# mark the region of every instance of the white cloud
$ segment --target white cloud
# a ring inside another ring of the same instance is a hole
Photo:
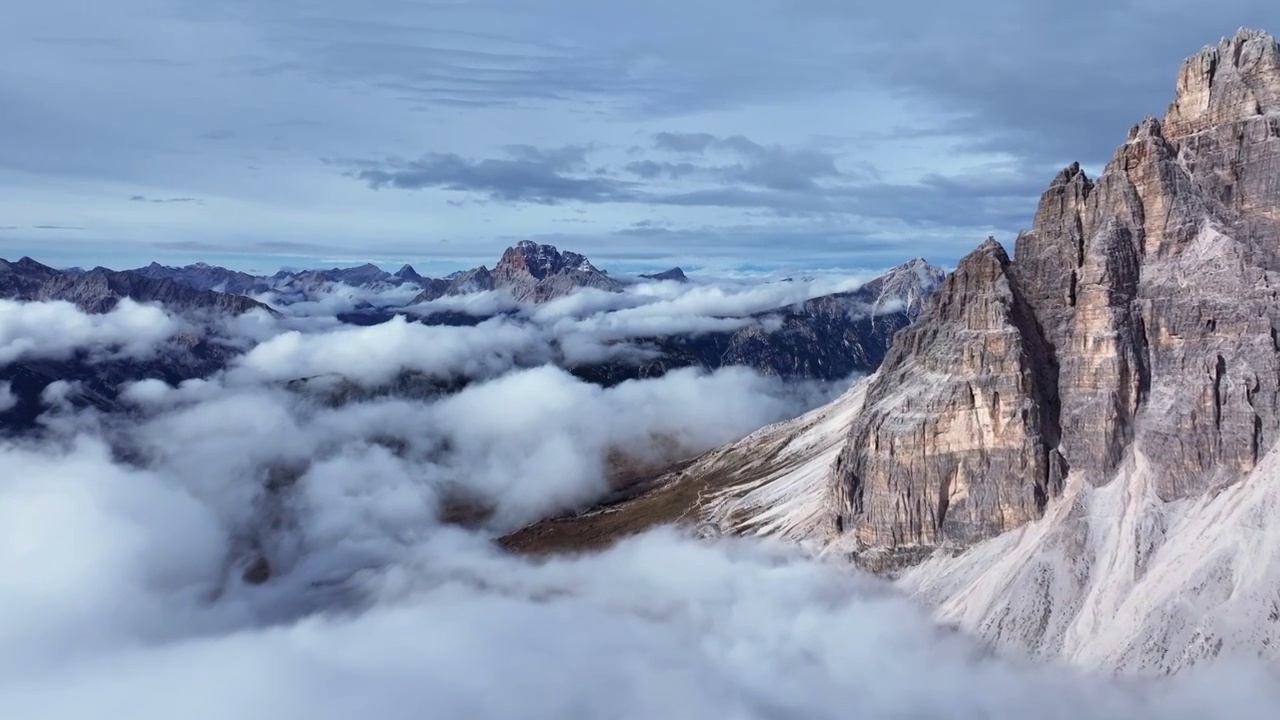
[[[460,377],[489,378],[515,367],[558,361],[571,366],[647,356],[630,341],[671,335],[732,331],[752,323],[747,315],[797,303],[818,295],[854,289],[866,281],[862,276],[824,275],[815,279],[793,282],[705,285],[648,282],[632,286],[619,293],[585,289],[542,305],[514,306],[505,294],[495,292],[446,298],[412,307],[414,313],[448,310],[478,315],[519,309],[514,315],[499,315],[472,327],[426,326],[399,318],[372,327],[335,326],[332,318],[276,319],[257,312],[227,325],[261,343],[237,362],[231,376],[237,379],[287,380],[329,374],[340,375],[365,385],[385,384],[407,369],[436,378]]]
[[[305,300],[299,300],[289,296],[287,292],[274,291],[252,296],[257,300],[273,307],[291,316],[306,317],[331,318],[339,313],[350,312],[361,306],[388,307],[399,307],[405,305],[421,292],[421,288],[412,284],[397,286],[368,288],[354,286],[343,283],[318,283],[306,288]]]
[[[534,561],[499,554],[491,537],[542,516],[591,501],[607,490],[605,454],[620,450],[639,463],[699,452],[825,399],[821,387],[799,388],[737,368],[709,374],[686,370],[606,389],[583,383],[553,366],[511,371],[512,357],[554,336],[534,323],[502,318],[474,328],[430,328],[400,321],[372,328],[288,330],[268,338],[225,375],[169,386],[152,379],[125,388],[129,415],[64,414],[45,439],[0,445],[0,706],[21,717],[96,718],[105,710],[138,718],[425,717],[516,718],[783,717],[876,717],[969,718],[1076,717],[1270,719],[1280,708],[1274,678],[1257,666],[1209,668],[1195,675],[1138,683],[1000,658],[958,634],[941,629],[886,584],[780,547],[741,541],[698,543],[666,530],[633,539],[601,555]],[[370,384],[406,369],[501,374],[441,400],[382,399],[335,404],[273,381],[316,372],[340,373]],[[494,512],[476,531],[441,525],[441,507],[460,493]],[[242,574],[262,556],[271,575],[261,586],[247,583]],[[265,337],[289,325],[255,325]],[[73,390],[61,382],[48,398]]]
[[[124,299],[107,314],[86,314],[69,302],[19,302],[0,299],[0,365],[27,358],[67,358],[79,349],[110,355],[139,358],[152,354],[161,343],[182,330],[183,325],[159,308]]]
[[[0,704],[22,717],[99,718],[104,708],[138,718],[406,718],[437,717],[501,718],[898,717],[1001,720],[1025,717],[1262,720],[1280,709],[1273,673],[1250,664],[1145,682],[1081,674],[1066,668],[1030,665],[992,655],[965,637],[938,628],[917,607],[877,580],[809,560],[791,550],[738,541],[698,543],[664,531],[636,538],[600,555],[535,562],[502,555],[481,538],[454,530],[423,533],[398,563],[349,578],[343,592],[275,580],[255,589],[232,582],[216,592],[223,535],[209,514],[150,475],[117,471],[96,489],[78,470],[102,470],[108,462],[98,449],[83,446],[60,458],[16,457],[37,469],[30,482],[4,481],[3,499],[35,505],[23,526],[37,542],[15,561],[12,531],[0,530],[7,567],[20,569],[32,582],[0,582],[0,625],[6,633],[0,656]],[[331,528],[377,534],[379,527],[357,514],[338,513]],[[348,501],[337,493],[319,502],[331,513]],[[339,613],[308,613],[311,603],[347,608]]]
[[[0,383],[0,413],[6,412],[17,405],[18,399],[12,391],[12,387],[10,382]]]
[[[486,317],[519,309],[520,305],[505,291],[487,291],[447,296],[405,308],[411,313],[425,315],[442,312],[456,312],[479,317]]]
[[[493,319],[475,327],[424,326],[397,318],[373,327],[344,328],[318,334],[307,334],[297,331],[284,332],[258,345],[239,361],[233,375],[269,380],[284,380],[327,374],[339,374],[359,382],[371,385],[386,383],[403,370],[414,370],[439,378],[461,375],[476,377],[492,376],[522,363],[532,364],[549,359],[536,329],[501,319]]]

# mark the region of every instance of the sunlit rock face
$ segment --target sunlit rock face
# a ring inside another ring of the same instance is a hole
[[[847,444],[832,468],[837,531],[855,534],[859,547],[885,551],[862,558],[876,568],[908,559],[916,548],[934,546],[948,539],[970,544],[1038,518],[1048,498],[1060,488],[1064,468],[1057,453],[1051,358],[1002,247],[992,239],[962,261],[915,325],[900,332],[879,374],[868,384],[866,404],[850,428]]]

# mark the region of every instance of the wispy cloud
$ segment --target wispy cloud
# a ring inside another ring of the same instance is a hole
[[[1174,1],[1156,15],[1143,5],[1087,0],[1071,18],[1012,0],[963,9],[940,1],[859,6],[825,0],[683,3],[548,3],[533,12],[522,3],[396,3],[357,8],[346,1],[277,2],[173,0],[163,12],[150,0],[116,0],[108,10],[69,0],[27,4],[0,28],[0,45],[31,61],[1,79],[0,213],[11,226],[57,225],[86,227],[76,264],[114,264],[109,255],[162,243],[217,243],[230,252],[252,251],[265,241],[311,244],[329,254],[356,241],[379,250],[437,246],[440,238],[483,255],[502,237],[559,234],[566,213],[610,203],[610,212],[590,212],[577,235],[582,244],[622,248],[632,222],[661,221],[673,234],[628,246],[635,253],[684,251],[677,238],[699,233],[719,262],[741,257],[728,228],[750,228],[788,238],[786,251],[751,259],[770,263],[804,257],[823,245],[808,229],[816,216],[841,218],[852,263],[870,225],[876,242],[897,241],[902,259],[927,235],[936,260],[952,261],[989,233],[1007,239],[1030,222],[1037,195],[1060,167],[1076,159],[1091,168],[1103,164],[1132,122],[1166,107],[1181,58],[1241,25],[1280,28],[1280,7],[1260,0]],[[587,148],[587,166],[511,151],[513,142],[546,149]],[[344,183],[316,162],[319,157],[378,159],[354,170],[360,181]],[[205,199],[180,213],[149,211],[132,197]]]
[[[191,197],[150,198],[142,195],[132,195],[129,199],[133,202],[139,202],[161,204],[188,204],[205,205],[204,201],[200,199]]]

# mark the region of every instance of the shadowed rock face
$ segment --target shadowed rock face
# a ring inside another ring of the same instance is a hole
[[[1166,501],[1198,494],[1250,471],[1278,436],[1280,293],[1280,48],[1268,34],[1244,31],[1186,60],[1178,77],[1176,98],[1162,122],[1151,117],[1134,127],[1096,182],[1074,164],[1058,174],[1042,197],[1031,229],[1019,235],[1012,264],[992,240],[964,259],[914,327],[898,334],[832,474],[833,523],[859,550],[892,566],[941,544],[969,545],[1038,518],[1069,466],[1094,483],[1105,482],[1135,449],[1150,459],[1158,495]]]

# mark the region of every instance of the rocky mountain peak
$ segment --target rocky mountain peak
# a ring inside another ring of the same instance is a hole
[[[421,284],[425,279],[409,264],[404,264],[401,268],[394,273],[394,276],[399,278],[407,282],[411,282]]]
[[[562,252],[553,246],[525,240],[505,251],[495,271],[500,274],[505,273],[525,273],[540,280],[555,274],[574,271],[595,273],[599,272],[584,255],[572,252]]]
[[[915,325],[899,333],[881,371],[870,385],[834,478],[838,531],[857,537],[856,548],[884,550],[901,563],[914,545],[966,544],[1035,519],[1060,487],[1067,467],[1096,484],[1107,484],[1136,454],[1146,458],[1153,490],[1166,501],[1187,497],[1248,472],[1280,434],[1280,362],[1275,335],[1280,319],[1273,279],[1280,268],[1274,239],[1280,235],[1280,49],[1268,34],[1245,31],[1186,60],[1179,77],[1177,97],[1163,121],[1151,116],[1134,126],[1096,181],[1074,163],[1059,172],[1041,197],[1031,229],[1018,236],[1014,260],[991,238],[964,259],[928,304]]]
[[[852,550],[864,566],[885,570],[909,563],[941,544],[968,545],[1034,520],[1063,483],[1066,467],[1056,450],[1058,434],[1052,357],[1000,243],[990,238],[962,260],[929,301],[916,324],[899,331],[882,366],[867,388],[862,412],[854,419],[844,446],[831,470],[835,535],[853,538]]]
[[[893,268],[865,285],[861,294],[871,294],[877,313],[890,305],[895,306],[901,305],[910,320],[914,321],[921,311],[927,298],[940,286],[946,274],[943,269],[929,263],[922,258],[916,258]]]
[[[1086,174],[1083,170],[1078,162],[1073,162],[1058,173],[1050,184],[1050,188],[1066,186],[1075,183],[1080,183],[1091,184]]]
[[[1132,142],[1150,139],[1158,139],[1163,140],[1164,138],[1161,122],[1153,116],[1148,116],[1140,123],[1132,127],[1128,133],[1127,142]]]
[[[668,281],[673,281],[682,283],[689,282],[688,278],[680,267],[673,267],[673,268],[657,273],[642,274],[638,277],[649,280]]]
[[[571,293],[580,288],[587,287],[614,291],[620,289],[621,284],[596,267],[583,255],[573,252],[562,252],[553,246],[525,240],[506,250],[492,273],[494,287],[507,289],[517,301],[542,302]]]
[[[1252,118],[1280,113],[1280,47],[1274,37],[1263,31],[1242,29],[1232,37],[1222,39],[1218,45],[1207,47],[1183,62],[1176,84],[1176,98],[1166,113],[1164,125],[1170,138],[1181,138],[1227,124],[1244,121]]]

